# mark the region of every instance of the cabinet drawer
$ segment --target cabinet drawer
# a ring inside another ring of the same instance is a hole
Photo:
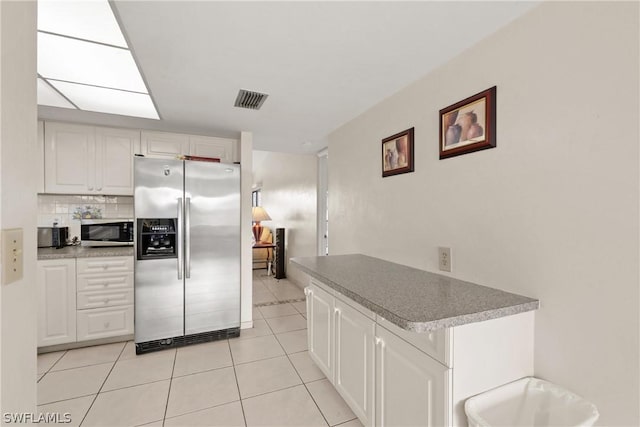
[[[89,340],[114,336],[133,334],[134,314],[133,305],[119,307],[83,310],[77,312],[77,341]]]
[[[133,272],[133,257],[126,256],[124,257],[107,257],[85,258],[77,258],[77,274],[101,273],[105,273],[129,271]]]
[[[133,288],[133,272],[123,272],[125,273],[98,274],[78,275],[77,280],[77,291],[83,291],[112,290],[118,289]]]
[[[388,321],[380,316],[377,316],[377,323],[392,333],[406,341],[433,358],[448,367],[453,368],[451,345],[451,328],[438,329],[434,331],[423,333],[418,333],[405,330]]]
[[[134,300],[134,294],[133,289],[119,289],[115,290],[105,290],[82,292],[77,293],[77,310],[128,305],[133,304]]]

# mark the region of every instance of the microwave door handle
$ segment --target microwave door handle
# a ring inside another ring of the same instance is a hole
[[[185,278],[189,279],[190,277],[190,227],[191,229],[190,222],[190,201],[191,201],[190,197],[187,197],[185,203]]]
[[[177,258],[177,267],[178,271],[177,273],[179,281],[182,279],[183,263],[183,246],[182,242],[183,230],[183,214],[182,197],[177,198],[177,223],[178,231],[176,241],[178,255]]]

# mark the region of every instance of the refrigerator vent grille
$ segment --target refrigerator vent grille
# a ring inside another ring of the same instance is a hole
[[[256,110],[259,110],[266,99],[268,95],[262,93],[240,89],[235,102],[234,106],[237,107]]]
[[[171,338],[140,343],[136,343],[136,354],[142,354],[150,352],[162,350],[168,348],[180,347],[193,344],[202,343],[218,340],[232,338],[240,336],[240,328],[238,327],[189,335],[183,336],[179,336]]]

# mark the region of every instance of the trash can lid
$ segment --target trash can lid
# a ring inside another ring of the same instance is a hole
[[[485,427],[507,426],[511,427],[526,426],[556,426],[560,427],[579,426],[592,426],[599,417],[598,409],[591,403],[579,396],[555,384],[533,377],[527,377],[491,390],[468,399],[465,403],[465,410],[470,424]]]

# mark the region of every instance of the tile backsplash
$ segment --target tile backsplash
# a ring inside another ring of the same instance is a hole
[[[74,195],[52,195],[38,194],[38,226],[52,226],[54,222],[58,222],[58,226],[68,226],[70,239],[75,236],[80,237],[80,218],[133,218],[134,214],[133,207],[133,197],[129,196],[96,196]]]

